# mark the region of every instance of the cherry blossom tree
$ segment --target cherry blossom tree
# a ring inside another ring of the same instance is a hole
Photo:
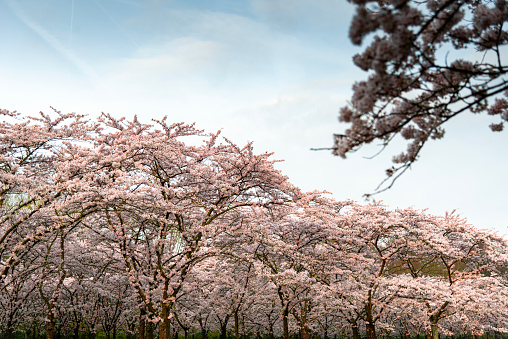
[[[342,302],[344,308],[343,313],[352,327],[353,336],[358,336],[358,320],[362,319],[365,323],[367,338],[372,339],[376,338],[376,325],[382,321],[391,304],[395,302],[401,286],[399,275],[393,272],[406,248],[417,248],[421,245],[411,235],[411,228],[404,220],[400,213],[389,210],[379,203],[375,203],[364,205],[350,203],[345,209],[337,223],[330,225],[330,235],[327,241],[330,251],[330,258],[333,258],[334,265],[330,269],[330,274],[327,280],[328,289]]]
[[[409,287],[406,293],[416,293],[415,297],[426,308],[428,325],[434,339],[438,338],[439,324],[441,320],[456,314],[460,313],[463,318],[469,318],[468,324],[481,322],[474,319],[483,318],[493,311],[502,316],[504,307],[484,308],[478,309],[478,303],[486,303],[485,298],[494,304],[498,303],[498,296],[505,295],[499,268],[506,267],[508,260],[508,241],[490,231],[479,230],[468,224],[467,221],[454,213],[448,213],[444,216],[438,217],[428,215],[409,209],[401,212],[407,225],[411,226],[412,236],[422,244],[419,248],[409,247],[404,249],[401,259],[405,264],[409,273],[415,280],[413,285]],[[478,325],[476,330],[479,331],[482,326]]]
[[[349,105],[341,109],[339,120],[349,125],[344,133],[335,135],[334,154],[342,157],[366,144],[377,141],[386,147],[398,134],[408,142],[406,151],[393,157],[393,166],[386,171],[388,186],[378,189],[385,190],[418,159],[421,149],[428,140],[442,138],[445,132],[444,123],[463,112],[487,113],[496,119],[489,127],[494,131],[502,131],[504,122],[508,121],[508,69],[505,56],[508,34],[506,23],[508,19],[508,4],[506,0],[489,1],[485,0],[430,0],[426,1],[406,0],[348,0],[357,7],[349,32],[350,39],[356,46],[367,40],[369,44],[363,52],[354,56],[353,60],[356,66],[369,73],[368,79],[353,84],[353,95]]]
[[[55,112],[56,118],[41,113],[40,117],[21,116],[17,113],[1,109],[0,116],[4,119],[0,124],[0,252],[0,284],[33,246],[48,234],[60,228],[74,225],[85,216],[87,210],[93,208],[93,199],[88,194],[85,177],[90,174],[87,165],[88,157],[84,155],[90,150],[85,144],[97,133],[98,124],[86,120],[80,115]]]
[[[270,211],[254,210],[250,217],[249,233],[244,235],[247,242],[258,245],[252,255],[260,265],[258,269],[259,273],[267,277],[275,287],[281,308],[280,312],[284,338],[289,338],[290,326],[289,316],[291,315],[296,319],[298,329],[302,338],[309,339],[310,331],[310,325],[321,313],[316,313],[320,300],[320,283],[317,276],[323,273],[324,266],[320,263],[325,260],[325,252],[321,251],[320,242],[324,240],[327,235],[324,225],[331,222],[335,205],[329,200],[321,197],[320,192],[312,192],[299,195],[297,200]]]
[[[113,236],[113,240],[118,246],[131,282],[143,305],[148,311],[147,325],[150,332],[153,324],[160,322],[159,337],[166,338],[169,334],[170,309],[193,266],[213,254],[215,239],[238,223],[236,211],[253,206],[268,206],[288,200],[295,189],[280,172],[273,168],[274,161],[268,159],[271,154],[254,155],[252,143],[241,148],[226,139],[219,144],[218,135],[200,136],[206,139],[200,146],[188,146],[181,138],[203,134],[190,125],[178,124],[168,125],[164,120],[157,122],[157,128],[134,121],[126,122],[105,116],[105,125],[114,130],[101,139],[103,156],[101,166],[108,169],[98,179],[102,188],[103,212],[94,216],[93,224],[106,226]]]

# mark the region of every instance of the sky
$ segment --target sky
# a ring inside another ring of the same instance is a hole
[[[345,159],[332,156],[329,151],[314,151],[310,149],[332,147],[334,133],[341,133],[347,127],[337,121],[339,108],[347,104],[353,83],[368,76],[352,64],[352,57],[362,48],[353,46],[348,38],[348,26],[355,10],[344,0],[0,0],[0,108],[33,115],[40,111],[50,113],[52,106],[63,112],[75,112],[96,117],[102,112],[132,118],[135,114],[145,124],[168,115],[168,121],[196,123],[197,127],[211,132],[222,131],[222,135],[240,145],[253,141],[256,152],[274,152],[273,158],[284,160],[276,166],[304,191],[325,190],[338,200],[351,199],[362,202],[364,193],[372,193],[384,178],[384,169],[391,167],[391,157],[404,149],[405,145],[397,141],[377,157],[378,145],[370,145]],[[394,209],[412,207],[440,215],[454,210],[474,225],[508,235],[508,151],[508,132],[492,133],[488,126],[492,121],[489,116],[462,114],[444,126],[447,131],[443,140],[428,142],[418,162],[396,182],[393,188],[374,197]]]

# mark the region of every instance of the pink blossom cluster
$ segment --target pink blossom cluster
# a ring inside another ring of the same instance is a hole
[[[354,56],[353,61],[359,68],[369,73],[367,80],[358,81],[353,86],[353,94],[350,104],[340,109],[339,120],[348,124],[346,130],[335,135],[333,153],[342,157],[366,144],[377,141],[384,147],[400,134],[407,142],[407,148],[393,159],[394,166],[387,171],[389,185],[418,159],[422,148],[429,139],[441,139],[444,134],[443,126],[447,121],[464,112],[480,113],[485,111],[499,119],[490,125],[491,131],[502,131],[507,118],[506,109],[499,109],[500,102],[506,101],[508,86],[506,58],[501,53],[508,43],[508,2],[504,0],[488,1],[458,0],[398,1],[350,0],[356,7],[356,13],[352,21],[349,32],[351,41],[357,45],[369,42],[363,52]]]

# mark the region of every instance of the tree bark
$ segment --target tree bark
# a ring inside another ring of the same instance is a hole
[[[9,326],[4,332],[3,334],[3,338],[8,339],[13,339],[14,337],[14,333],[13,329]]]
[[[76,324],[73,330],[73,339],[79,339],[79,323],[76,323]]]
[[[238,312],[239,311],[235,310],[234,315],[234,325],[235,339],[240,339],[239,336],[239,319]]]
[[[376,335],[375,326],[373,323],[369,322],[367,323],[366,321],[366,335],[367,339],[376,339]]]
[[[309,339],[309,331],[308,327],[304,324],[300,327],[300,338],[303,339]]]
[[[359,326],[355,324],[355,325],[352,326],[353,339],[360,339],[358,327]]]
[[[162,322],[159,326],[159,339],[169,339],[170,337],[171,332],[170,331],[169,306],[163,304],[162,307],[161,318],[162,316]]]
[[[55,322],[52,316],[50,315],[48,315],[48,320],[46,323],[46,339],[54,339],[54,334]]]
[[[431,327],[432,339],[439,339],[439,335],[438,326],[437,324],[432,324]]]
[[[221,325],[221,330],[219,339],[227,339],[227,322],[225,322],[225,323],[222,327]]]
[[[145,322],[144,317],[145,313],[146,313],[144,309],[140,309],[139,323],[138,334],[138,339],[145,339]]]
[[[208,339],[208,334],[206,326],[206,323],[202,321],[204,320],[201,318],[199,319],[199,323],[201,330],[201,339]]]
[[[154,325],[151,321],[147,321],[146,324],[146,339],[154,339]]]
[[[283,325],[283,335],[284,339],[289,339],[289,331],[288,320],[289,312],[286,307],[283,313],[283,319],[282,317]]]

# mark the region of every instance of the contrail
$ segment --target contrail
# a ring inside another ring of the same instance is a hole
[[[138,44],[133,40],[130,36],[123,28],[109,13],[100,3],[98,0],[95,0],[96,3],[100,8],[106,15],[117,27],[126,37],[134,46],[134,47],[139,48]]]
[[[70,29],[69,36],[69,49],[72,50],[72,37],[74,13],[74,0],[72,0],[71,11]]]
[[[27,26],[31,29],[38,35],[54,49],[61,54],[68,60],[72,63],[83,73],[90,78],[94,80],[98,79],[98,76],[90,66],[74,54],[67,48],[56,38],[50,33],[36,22],[29,17],[22,8],[20,8],[16,2],[11,0],[3,0],[10,8],[17,17]]]

